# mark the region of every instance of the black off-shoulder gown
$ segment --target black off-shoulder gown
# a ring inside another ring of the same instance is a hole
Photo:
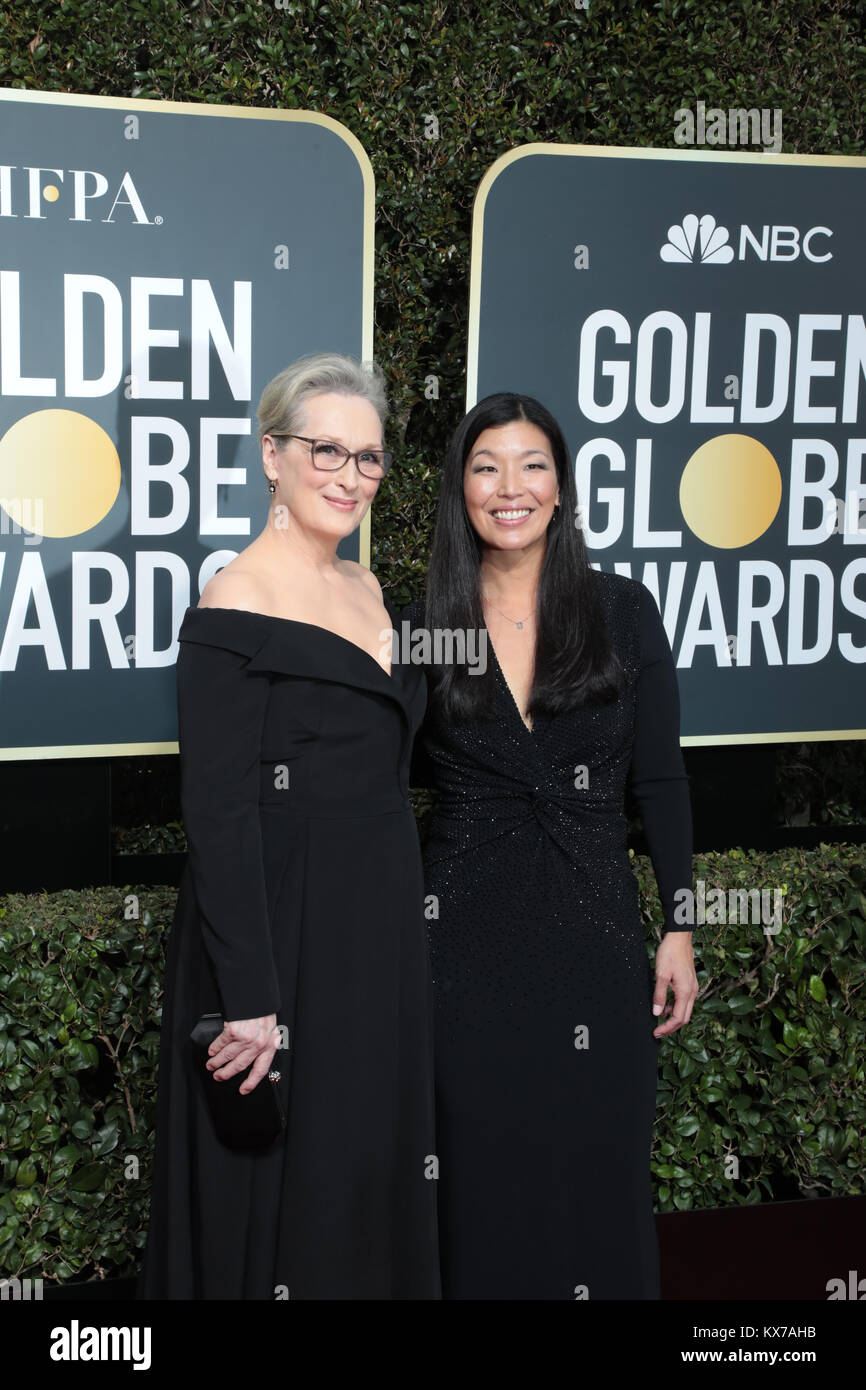
[[[177,664],[183,811],[190,852],[167,952],[151,1219],[138,1297],[167,1299],[437,1299],[439,1294],[435,1203],[431,987],[424,930],[422,865],[415,822],[407,797],[409,751],[426,703],[423,672],[396,664],[392,676],[357,645],[319,626],[242,611],[195,608],[184,615]],[[201,1012],[221,1008],[230,1020],[275,1014],[289,1030],[289,1048],[276,1053],[289,1118],[286,1133],[262,1154],[231,1151],[217,1140],[191,1060],[189,1034]]]
[[[496,719],[458,724],[444,721],[429,707],[412,775],[416,784],[436,786],[439,794],[424,851],[426,891],[439,902],[428,933],[434,982],[439,1218],[443,1297],[447,1299],[650,1299],[659,1297],[659,1273],[649,1165],[659,1042],[653,1036],[653,979],[627,845],[626,788],[630,784],[642,817],[668,929],[674,929],[675,892],[692,884],[692,825],[688,786],[679,741],[679,698],[672,655],[655,601],[643,583],[595,570],[608,629],[626,676],[619,700],[524,724],[489,642],[496,692]],[[423,606],[413,604],[400,617],[423,627]]]

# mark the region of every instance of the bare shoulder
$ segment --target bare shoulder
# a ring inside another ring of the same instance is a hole
[[[234,568],[236,561],[232,562],[212,577],[205,586],[198,604],[201,608],[223,608],[257,612],[268,611],[268,596],[262,580],[254,572],[241,566]]]
[[[343,561],[345,576],[360,581],[377,597],[381,599],[382,593],[381,586],[372,571],[357,562],[351,561]]]

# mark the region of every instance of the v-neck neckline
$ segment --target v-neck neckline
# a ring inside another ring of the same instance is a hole
[[[392,661],[391,669],[386,671],[384,667],[373,655],[359,644],[332,629],[323,626],[273,614],[262,613],[256,610],[236,609],[226,609],[213,606],[187,610],[199,612],[243,612],[255,617],[312,629],[326,634],[351,647],[372,662],[385,679],[393,685],[397,685]]]
[[[485,624],[485,630],[487,634],[487,639],[495,664],[519,722],[526,733],[533,739],[538,726],[538,718],[534,718],[532,726],[527,725],[521,713],[519,706],[499,660],[488,629]]]

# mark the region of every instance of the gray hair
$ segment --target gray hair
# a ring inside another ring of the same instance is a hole
[[[328,392],[362,397],[374,407],[383,426],[389,412],[382,370],[374,362],[362,363],[353,357],[334,353],[321,353],[302,357],[283,370],[268,383],[261,395],[257,412],[260,442],[266,434],[296,434],[306,400],[315,395]]]

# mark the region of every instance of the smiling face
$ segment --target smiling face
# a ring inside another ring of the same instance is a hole
[[[262,442],[264,471],[277,484],[273,504],[287,507],[290,517],[306,531],[339,539],[349,534],[358,526],[368,510],[382,480],[368,478],[359,472],[355,458],[350,459],[337,471],[325,471],[313,465],[310,445],[294,438],[282,439],[265,435]],[[364,397],[328,392],[310,396],[304,404],[297,433],[316,440],[325,440],[342,445],[351,452],[383,448],[382,426],[375,408]]]
[[[483,430],[468,453],[464,471],[464,496],[469,519],[483,545],[505,550],[518,550],[543,541],[560,495],[555,462],[548,437],[540,427],[523,420]]]

